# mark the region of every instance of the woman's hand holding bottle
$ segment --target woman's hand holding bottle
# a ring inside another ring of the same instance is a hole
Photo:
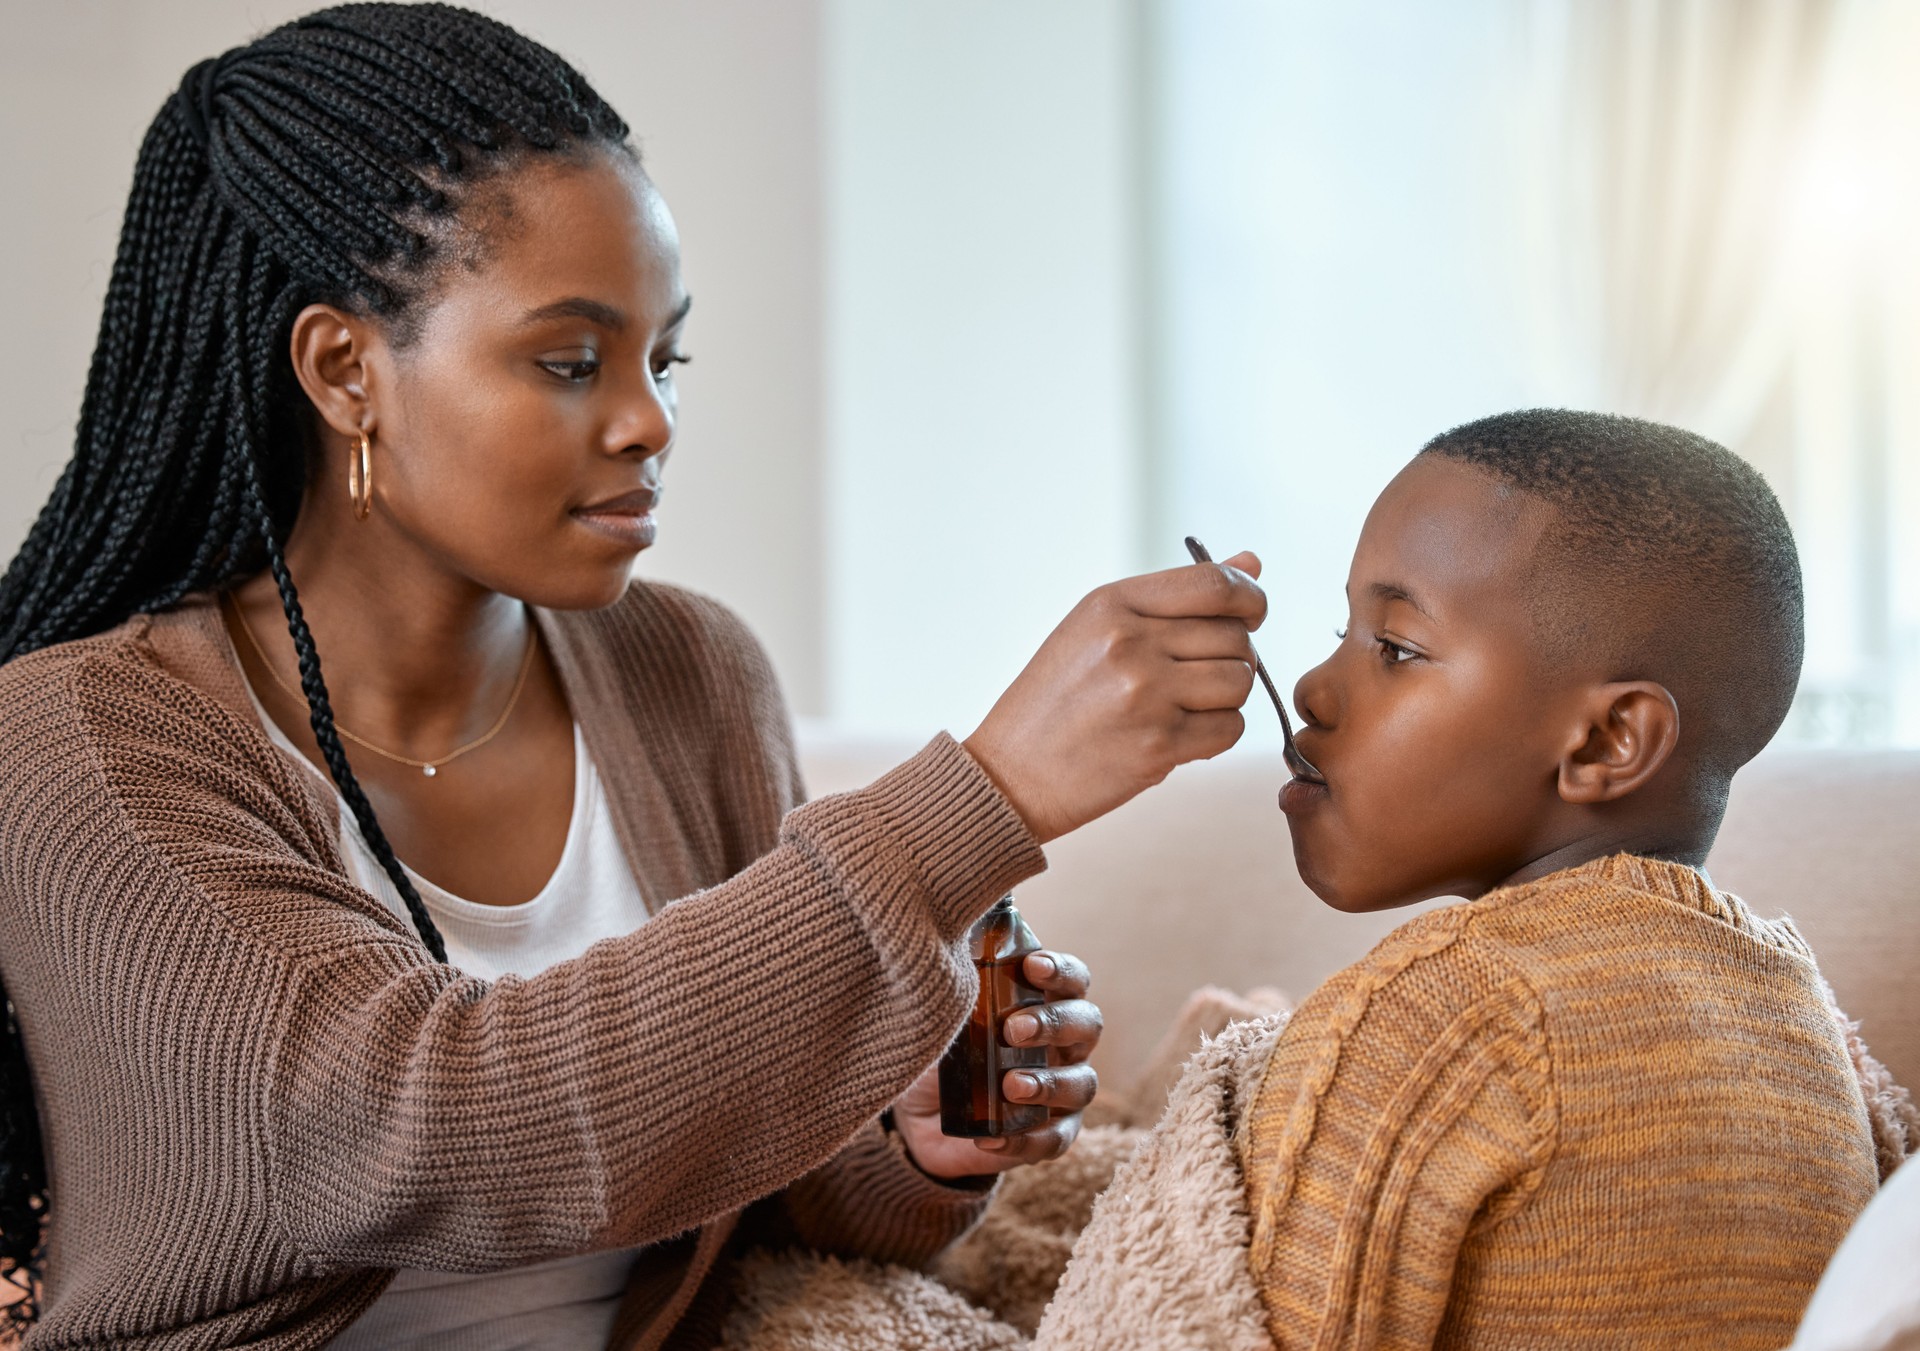
[[[1063,1155],[1079,1135],[1084,1109],[1095,1099],[1098,1077],[1087,1061],[1100,1040],[1103,1024],[1100,1009],[1086,997],[1091,979],[1086,965],[1071,954],[1045,949],[1026,954],[1022,978],[1046,996],[1046,1002],[1020,1010],[1007,1019],[1002,1033],[1009,1045],[1047,1049],[1049,1067],[1008,1071],[1001,1089],[1010,1102],[1049,1108],[1046,1120],[1029,1130],[990,1139],[963,1138],[942,1133],[939,1064],[930,1067],[893,1105],[893,1123],[909,1156],[925,1174],[948,1180],[986,1175]]]

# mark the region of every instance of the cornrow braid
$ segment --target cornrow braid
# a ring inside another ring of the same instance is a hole
[[[387,838],[340,742],[319,655],[281,546],[299,511],[314,417],[294,378],[288,353],[292,321],[307,304],[328,303],[383,319],[400,345],[464,228],[457,214],[471,187],[536,155],[577,155],[595,147],[631,156],[626,125],[566,61],[497,21],[443,4],[348,4],[315,13],[193,67],[150,124],[139,152],[69,463],[0,582],[0,663],[270,570],[282,601],[316,740],[328,770],[368,846],[396,887],[429,953],[444,962],[445,944]],[[19,1332],[37,1316],[43,1233],[51,1196],[25,1040],[33,1012],[16,1008],[0,984],[0,1276],[25,1294],[0,1319]]]

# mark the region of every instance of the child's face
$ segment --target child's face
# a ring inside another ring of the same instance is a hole
[[[1294,779],[1281,794],[1301,875],[1318,896],[1339,909],[1364,912],[1440,895],[1478,896],[1539,856],[1557,818],[1556,768],[1580,719],[1571,713],[1576,673],[1552,670],[1536,653],[1539,641],[1525,595],[1536,543],[1553,519],[1551,509],[1524,495],[1505,492],[1492,474],[1429,455],[1415,460],[1383,492],[1365,522],[1348,579],[1349,623],[1334,654],[1300,680],[1294,696],[1305,722],[1299,748],[1326,778],[1325,787]]]

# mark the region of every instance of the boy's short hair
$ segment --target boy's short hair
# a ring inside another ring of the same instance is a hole
[[[1680,705],[1683,757],[1722,782],[1766,745],[1787,715],[1804,656],[1803,588],[1797,551],[1784,512],[1762,475],[1740,457],[1704,437],[1671,426],[1615,415],[1538,408],[1502,414],[1465,424],[1435,438],[1421,451],[1485,469],[1511,488],[1540,499],[1556,513],[1536,553],[1534,606],[1547,659],[1595,661],[1608,668],[1605,678],[1658,680]]]

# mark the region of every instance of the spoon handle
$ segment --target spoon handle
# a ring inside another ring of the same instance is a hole
[[[1253,651],[1255,672],[1269,694],[1281,722],[1284,746],[1283,756],[1288,766],[1296,775],[1317,779],[1321,777],[1317,771],[1296,748],[1286,705],[1257,651]],[[1213,561],[1205,546],[1195,537],[1190,535],[1185,538],[1185,546],[1196,563],[1209,563]]]

